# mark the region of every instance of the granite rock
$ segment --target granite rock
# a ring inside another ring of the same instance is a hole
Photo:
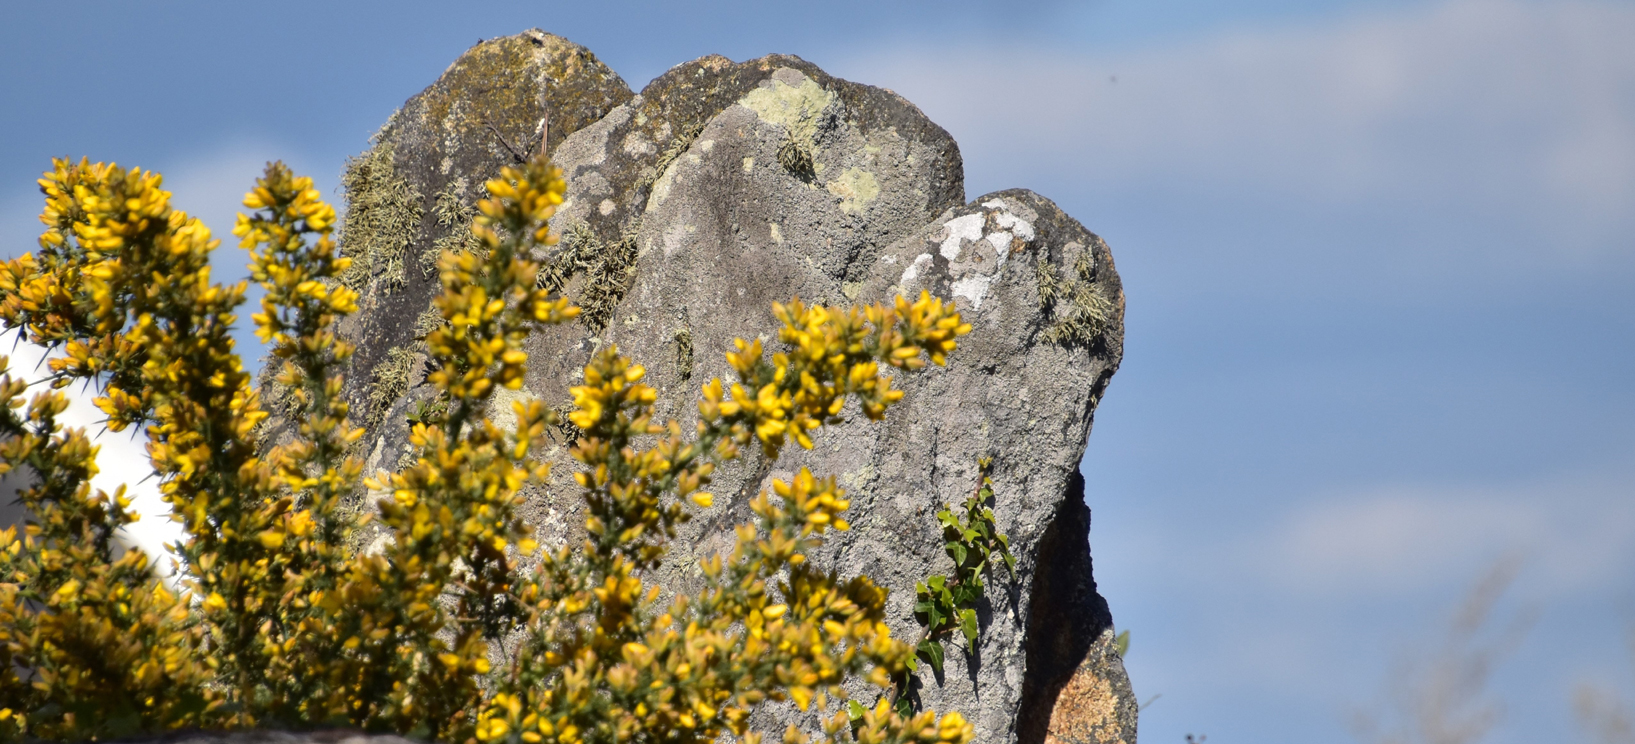
[[[610,343],[647,366],[661,415],[692,424],[700,383],[729,373],[723,354],[738,337],[776,340],[770,303],[798,296],[806,302],[845,305],[930,293],[955,301],[973,329],[945,366],[897,378],[906,397],[879,423],[861,418],[823,431],[812,451],[793,449],[775,465],[751,455],[718,471],[716,505],[684,526],[655,582],[685,592],[698,582],[697,558],[731,548],[731,525],[747,520],[750,496],[803,466],[838,476],[852,499],[853,529],[832,539],[814,559],[845,574],[867,573],[892,591],[887,610],[895,635],[912,640],[921,631],[912,614],[915,581],[951,570],[934,512],[977,489],[979,458],[991,458],[997,520],[1019,561],[1014,578],[996,573],[979,613],[982,630],[976,649],[952,641],[942,675],[925,674],[917,696],[926,707],[965,712],[983,742],[1135,742],[1135,700],[1109,636],[1113,620],[1092,579],[1083,481],[1078,472],[1096,407],[1121,359],[1124,299],[1107,244],[1045,198],[1021,189],[964,199],[962,161],[954,139],[906,100],[888,91],[834,78],[799,58],[775,55],[738,64],[716,55],[677,66],[634,95],[590,53],[557,37],[535,31],[478,44],[386,124],[371,152],[390,169],[392,219],[411,228],[393,241],[414,257],[460,236],[458,221],[438,218],[475,201],[481,183],[535,144],[549,111],[547,150],[568,176],[569,195],[553,225],[564,237],[559,251],[539,256],[563,268],[557,286],[587,310],[581,321],[531,336],[526,387],[496,399],[495,417],[503,419],[516,396],[536,396],[562,411],[589,355]],[[360,347],[346,389],[370,426],[360,449],[370,469],[401,467],[407,448],[406,413],[430,395],[415,326],[435,290],[435,277],[378,262],[355,280],[365,309],[342,329]],[[553,483],[530,492],[524,512],[546,543],[577,538],[583,519],[564,431],[552,433]],[[792,710],[774,709],[765,719],[786,719]]]

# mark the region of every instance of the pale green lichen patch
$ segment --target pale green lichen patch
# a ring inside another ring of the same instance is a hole
[[[392,405],[407,392],[417,352],[408,347],[394,347],[389,350],[384,359],[375,366],[371,373],[371,382],[365,408],[364,427],[377,431]]]
[[[1098,291],[1094,281],[1094,256],[1091,248],[1085,247],[1080,252],[1068,276],[1043,256],[1036,267],[1040,307],[1052,320],[1043,333],[1046,341],[1065,345],[1089,345],[1106,332],[1109,318],[1113,311],[1113,304]]]
[[[360,289],[373,277],[380,277],[387,295],[402,287],[406,279],[406,253],[422,218],[421,195],[410,183],[396,172],[392,144],[383,142],[362,155],[349,160],[342,181],[347,207],[338,242],[342,254],[353,259],[353,264],[340,278],[349,288]]]
[[[856,167],[852,167],[843,172],[840,176],[828,182],[826,186],[827,190],[841,199],[840,207],[845,213],[852,214],[860,212],[880,194],[879,183],[873,173]]]
[[[790,135],[808,143],[812,142],[816,133],[818,116],[836,100],[837,95],[825,89],[809,78],[802,76],[800,85],[790,85],[774,77],[769,83],[750,91],[738,103],[755,112],[762,121],[783,127]]]
[[[456,179],[448,184],[435,198],[433,212],[437,224],[446,232],[420,255],[418,262],[424,277],[436,275],[439,257],[445,251],[454,253],[475,252],[481,250],[482,244],[471,230],[472,220],[477,214],[476,208],[467,203],[464,195],[465,185],[464,179]]]
[[[636,261],[639,253],[637,239],[641,221],[637,219],[625,227],[619,239],[605,244],[586,223],[580,222],[570,226],[563,232],[556,255],[543,264],[536,278],[536,286],[554,293],[565,293],[573,275],[582,275],[584,280],[574,301],[581,309],[580,320],[595,333],[606,327],[635,277]]]

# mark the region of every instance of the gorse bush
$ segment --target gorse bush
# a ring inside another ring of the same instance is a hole
[[[958,713],[902,715],[888,704],[891,685],[915,654],[882,623],[885,591],[865,577],[843,578],[806,560],[830,530],[845,530],[848,503],[835,481],[804,470],[755,498],[732,553],[702,562],[703,588],[663,604],[648,581],[680,524],[714,501],[708,490],[715,467],[755,445],[773,459],[792,441],[804,448],[853,401],[873,420],[902,398],[888,372],[941,364],[968,328],[950,306],[929,297],[855,309],[775,304],[781,352],[740,340],[728,358],[737,380],[703,384],[694,430],[654,419],[655,390],[643,384],[644,368],[607,347],[586,366],[568,418],[582,433],[572,451],[587,512],[583,544],[539,547],[517,513],[522,488],[548,476],[536,452],[555,415],[539,401],[513,404],[517,427],[503,431],[486,416],[496,389],[521,387],[528,361],[522,342],[535,329],[573,319],[579,310],[539,282],[533,249],[555,243],[547,224],[565,192],[561,173],[540,156],[491,180],[470,229],[477,248],[441,253],[437,327],[424,336],[436,401],[412,421],[413,464],[361,483],[388,494],[359,517],[349,504],[363,479],[340,377],[354,349],[332,331],[338,318],[356,311],[357,294],[337,279],[352,265],[331,239],[337,216],[307,180],[274,163],[248,195],[235,231],[266,294],[254,319],[299,432],[292,444],[266,448],[257,436],[267,413],[228,336],[246,287],[212,283],[208,256],[218,243],[199,221],[173,209],[156,173],[59,160],[40,182],[46,197],[40,250],[0,266],[0,322],[61,353],[50,361],[47,388],[24,400],[28,385],[0,377],[0,470],[26,476],[20,497],[34,521],[0,533],[0,738],[89,740],[182,728],[354,726],[452,742],[715,742],[725,735],[755,743],[749,715],[771,701],[792,701],[825,741],[965,743],[973,731]],[[109,430],[143,429],[162,495],[184,530],[177,590],[156,578],[144,553],[118,550],[116,532],[134,519],[126,495],[92,490],[95,449],[83,431],[60,426],[65,386],[93,384]],[[349,550],[355,531],[373,518],[391,537],[378,553]],[[851,706],[850,679],[874,684],[872,707]],[[802,743],[808,736],[790,726],[782,740]]]

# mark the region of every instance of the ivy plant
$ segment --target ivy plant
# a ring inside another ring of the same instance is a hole
[[[994,497],[991,458],[984,457],[979,462],[980,475],[976,491],[963,503],[962,516],[951,503],[935,514],[943,529],[944,550],[955,566],[952,575],[936,574],[916,584],[915,616],[924,629],[915,647],[915,656],[898,677],[893,705],[904,714],[914,710],[909,693],[917,684],[916,674],[921,660],[930,665],[934,672],[940,673],[944,667],[946,641],[957,631],[964,637],[968,654],[974,653],[980,633],[980,627],[975,607],[985,595],[984,576],[996,562],[1003,563],[1013,581],[1015,577],[1015,557],[1010,553],[1008,537],[998,530],[992,506]]]

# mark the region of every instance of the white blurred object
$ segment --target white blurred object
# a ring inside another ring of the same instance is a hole
[[[144,433],[130,430],[117,433],[105,430],[100,423],[106,416],[91,403],[95,394],[76,385],[62,391],[70,401],[68,409],[58,420],[63,426],[84,428],[98,449],[97,456],[98,473],[92,480],[92,487],[112,493],[123,483],[131,500],[131,510],[141,518],[125,528],[122,542],[140,548],[156,561],[159,574],[168,577],[174,573],[175,556],[167,547],[183,538],[182,525],[171,520],[169,507],[160,497],[157,478],[153,477],[146,450],[147,440]],[[21,339],[16,332],[0,335],[0,353],[9,356],[8,370],[13,377],[32,383],[43,378],[47,370],[45,349]],[[12,498],[8,487],[6,497],[8,507]],[[30,388],[29,397],[42,388]]]

